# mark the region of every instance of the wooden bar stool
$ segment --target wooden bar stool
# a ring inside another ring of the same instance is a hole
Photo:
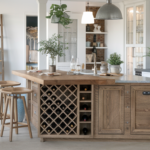
[[[30,124],[28,117],[26,105],[25,98],[24,96],[20,96],[18,97],[17,94],[22,95],[20,94],[25,94],[32,93],[32,90],[21,87],[6,87],[8,88],[4,88],[0,90],[0,92],[6,95],[5,98],[6,103],[4,112],[4,116],[1,129],[1,137],[3,136],[4,126],[6,126],[10,127],[10,130],[9,141],[12,142],[12,136],[14,127],[16,130],[16,134],[18,134],[18,128],[27,127],[28,127],[30,138],[32,138],[32,134]],[[18,118],[17,105],[17,98],[19,98],[22,99],[24,107],[27,123],[24,123],[18,122]],[[7,114],[8,104],[9,101],[11,101],[11,106],[10,119],[10,123],[5,123],[6,118]],[[15,120],[13,123],[13,119]],[[18,124],[20,125],[22,126],[18,126]],[[15,126],[12,125],[14,124]],[[15,111],[15,115],[14,113]]]
[[[0,81],[0,89],[7,87],[11,87],[20,85],[20,83],[19,82],[11,81]],[[3,108],[3,99],[4,95],[0,93],[0,117],[1,123],[2,125],[3,115],[4,117]],[[10,117],[8,114],[6,119],[10,119]],[[9,104],[9,109],[10,107],[10,102]],[[5,101],[4,102],[5,104]]]

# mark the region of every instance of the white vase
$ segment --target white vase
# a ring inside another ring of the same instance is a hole
[[[98,28],[98,32],[101,32],[100,28],[101,30],[101,26],[96,27]]]
[[[102,74],[103,73],[106,74],[108,70],[108,66],[107,62],[102,61],[101,64],[100,70]]]
[[[110,73],[120,74],[122,70],[123,69],[119,66],[121,65],[111,65],[110,68]]]
[[[94,24],[94,31],[92,32],[97,32],[97,29],[98,25],[96,24]]]

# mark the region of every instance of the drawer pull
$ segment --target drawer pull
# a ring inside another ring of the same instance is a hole
[[[36,111],[34,111],[34,114],[36,114]]]
[[[38,94],[34,93],[34,97],[38,96],[36,95]]]
[[[150,95],[150,91],[145,91],[144,90],[143,95]]]

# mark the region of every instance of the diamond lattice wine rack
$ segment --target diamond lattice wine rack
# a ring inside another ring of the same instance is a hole
[[[40,135],[76,135],[77,133],[77,96],[77,85],[41,85],[40,88]]]

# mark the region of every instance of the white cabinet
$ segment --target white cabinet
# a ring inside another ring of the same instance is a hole
[[[149,45],[149,43],[147,41],[148,36],[150,32],[150,28],[148,28],[148,22],[150,21],[149,16],[149,14],[147,10],[150,6],[150,2],[148,1],[143,1],[145,2],[138,3],[134,3],[126,6],[125,9],[125,32],[125,37],[126,63],[126,74],[135,74],[134,71],[135,68],[147,68],[149,63],[150,59],[149,57],[143,57],[146,53],[147,52],[147,48]]]

